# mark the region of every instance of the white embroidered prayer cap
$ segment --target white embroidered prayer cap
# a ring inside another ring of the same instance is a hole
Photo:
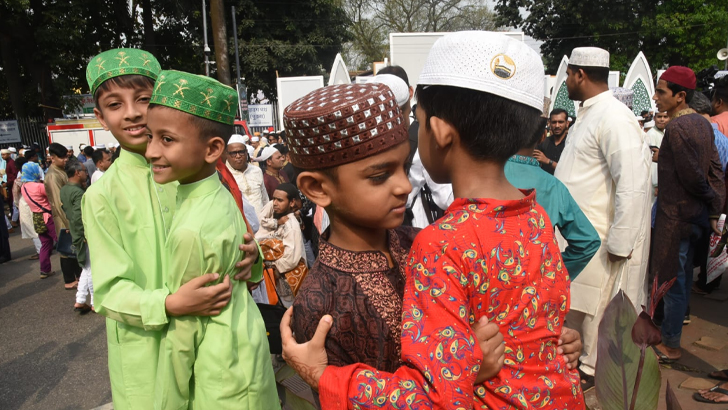
[[[610,56],[609,52],[603,49],[596,47],[579,47],[573,49],[569,61],[569,65],[581,66],[582,67],[598,67],[609,68]]]
[[[397,103],[399,107],[402,107],[409,101],[410,97],[409,89],[406,83],[400,78],[392,74],[380,74],[368,79],[367,83],[376,83],[383,84],[389,87],[394,94]]]
[[[271,146],[266,146],[260,153],[258,158],[254,158],[256,162],[264,162],[271,157],[274,153],[278,152],[279,151],[275,148]]]
[[[437,40],[431,49],[419,78],[419,85],[438,85],[465,88],[492,94],[535,108],[542,112],[544,99],[544,66],[538,53],[524,43],[498,33],[479,31],[465,31],[448,34]]]
[[[257,136],[253,136],[251,139],[252,142],[257,142],[261,139]]]
[[[651,128],[655,127],[655,121],[649,121],[644,124],[644,128]]]
[[[65,146],[66,149],[70,151],[74,149],[72,145],[69,145]]]
[[[10,153],[17,153],[17,152],[16,148],[12,147],[9,147],[8,150]]]
[[[228,142],[228,146],[229,144],[238,143],[245,144],[246,142],[243,136],[239,134],[232,134]]]

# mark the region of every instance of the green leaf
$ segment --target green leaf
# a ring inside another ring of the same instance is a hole
[[[632,341],[631,332],[633,326],[637,319],[637,315],[632,303],[621,290],[608,305],[599,326],[599,332],[595,378],[595,387],[598,400],[603,410],[628,410],[630,405],[640,364],[640,355],[644,353],[644,362],[636,402],[635,409],[646,410],[652,410],[657,408],[661,380],[659,365],[655,356],[652,352],[641,352],[640,348]]]

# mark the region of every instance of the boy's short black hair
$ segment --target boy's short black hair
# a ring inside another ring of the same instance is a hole
[[[65,172],[66,174],[69,178],[74,177],[77,171],[81,171],[86,170],[85,166],[79,161],[75,159],[68,160],[65,166]]]
[[[504,162],[528,143],[532,138],[539,127],[542,111],[533,107],[491,94],[475,90],[450,86],[429,86],[417,85],[416,96],[419,106],[424,112],[427,119],[424,126],[430,129],[429,118],[435,116],[451,124],[458,132],[463,145],[473,158],[485,161]]]
[[[234,124],[226,124],[196,116],[191,114],[180,111],[188,116],[190,122],[196,129],[199,135],[204,141],[216,136],[222,138],[226,145],[234,131]],[[150,104],[148,110],[161,108],[173,110],[173,108],[156,104]]]
[[[313,170],[306,170],[293,165],[294,175],[299,175],[303,172],[307,171],[316,172],[320,172],[331,180],[334,184],[338,184],[338,166],[328,168]]]
[[[609,68],[605,67],[580,66],[569,64],[568,67],[573,71],[583,70],[586,75],[592,82],[597,83],[602,83],[607,84],[609,75]]]
[[[391,65],[378,70],[377,74],[391,74],[396,76],[402,79],[406,84],[408,88],[410,85],[406,71],[400,66],[396,65]]]
[[[538,127],[534,134],[532,139],[522,148],[530,148],[536,146],[540,141],[544,134],[546,130],[546,126],[548,122],[548,118],[540,117],[538,121]]]
[[[83,150],[84,155],[88,158],[89,158],[93,155],[94,151],[94,148],[91,146],[86,146]]]
[[[100,149],[95,151],[94,151],[91,156],[91,160],[92,160],[94,164],[99,164],[97,163],[104,159],[104,153],[106,153],[110,155],[110,152],[104,149]]]
[[[289,149],[285,145],[279,144],[274,147],[284,156],[287,155],[289,153]]]
[[[49,146],[49,154],[55,156],[59,158],[64,158],[68,155],[68,150],[62,145],[58,143],[51,143]]]
[[[36,157],[37,159],[38,153],[36,150],[32,149],[29,149],[24,152],[24,156],[27,160],[29,162],[34,157]]]
[[[690,103],[695,93],[695,91],[691,89],[689,89],[683,86],[673,83],[669,81],[666,81],[667,88],[671,90],[673,96],[680,92],[685,92],[686,94],[686,103]]]
[[[146,76],[135,74],[128,75],[124,75],[110,78],[99,85],[93,96],[96,109],[101,110],[98,102],[100,97],[103,93],[111,90],[112,86],[116,86],[122,88],[146,88],[153,89],[155,82],[156,81]]]

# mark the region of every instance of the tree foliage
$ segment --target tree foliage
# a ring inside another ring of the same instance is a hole
[[[392,32],[444,32],[464,30],[494,30],[498,28],[495,15],[487,6],[485,0],[346,0],[343,7],[352,23],[351,31],[354,38],[348,47],[347,62],[353,62],[353,67],[362,68],[375,61],[381,61],[388,53],[388,34]]]
[[[202,74],[204,69],[202,18],[202,2],[198,0],[135,0],[130,11],[129,0],[1,0],[0,8],[0,117],[20,117],[42,115],[46,118],[59,117],[63,95],[89,92],[85,77],[86,62],[99,52],[116,47],[141,47],[153,53],[164,67]],[[230,6],[236,6],[237,11],[242,73],[250,89],[263,89],[270,95],[275,86],[276,69],[281,76],[322,74],[332,63],[343,42],[348,41],[349,21],[338,0],[224,0],[228,31],[231,68],[235,67]],[[212,28],[208,19],[208,38],[212,48]],[[211,75],[216,74],[213,64]]]
[[[563,55],[569,55],[573,48],[581,46],[598,46],[611,52],[611,68],[625,73],[639,51],[643,52],[654,70],[671,65],[686,65],[697,71],[717,63],[716,52],[725,45],[728,38],[728,0],[701,1],[697,0],[664,0],[656,2],[645,2],[622,0],[595,0],[586,2],[574,0],[497,0],[495,8],[500,24],[522,28],[526,34],[543,41],[542,50],[549,71],[554,74]]]

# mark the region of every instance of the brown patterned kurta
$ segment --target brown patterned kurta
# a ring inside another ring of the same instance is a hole
[[[361,362],[380,370],[391,372],[400,366],[400,347],[402,300],[404,291],[406,258],[418,229],[402,227],[389,231],[389,248],[395,266],[390,269],[386,256],[378,251],[355,252],[342,249],[330,244],[322,236],[319,243],[319,257],[302,284],[294,303],[293,329],[298,343],[311,340],[321,317],[331,313],[334,323],[325,341],[329,365],[342,366]]]
[[[652,238],[652,250],[650,264],[652,275],[657,275],[659,283],[663,283],[675,277],[679,264],[679,248],[680,240],[689,237],[692,224],[708,227],[708,216],[717,217],[723,212],[723,204],[725,192],[724,177],[716,146],[712,127],[706,119],[690,110],[682,111],[668,123],[660,149],[658,165],[658,176],[659,186],[655,224]]]

